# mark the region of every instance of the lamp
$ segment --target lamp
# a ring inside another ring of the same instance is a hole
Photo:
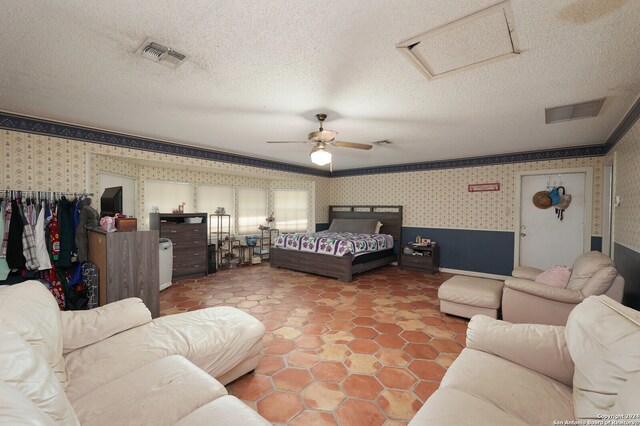
[[[319,146],[314,148],[310,155],[312,163],[322,166],[327,164],[331,162],[332,156],[331,152],[326,151],[324,146]]]

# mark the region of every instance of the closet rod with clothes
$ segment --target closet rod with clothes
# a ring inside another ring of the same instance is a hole
[[[69,267],[73,263],[78,248],[75,240],[76,228],[79,222],[80,210],[91,202],[90,193],[84,192],[20,190],[8,188],[0,191],[0,246],[0,282],[7,272],[25,269],[29,271],[41,271],[57,267]]]
[[[95,279],[85,281],[85,275],[95,269],[93,265],[84,265],[87,256],[86,243],[86,229],[97,226],[98,212],[91,207],[90,193],[84,192],[50,191],[0,189],[0,280],[1,285],[9,285],[32,279],[39,280],[47,285],[61,308],[77,309],[81,306],[91,307],[97,305],[97,291],[85,291],[87,282],[91,283],[93,290],[98,288],[94,283]],[[90,301],[86,302],[85,296],[80,296],[86,294]]]
[[[11,189],[1,189],[0,194],[7,196],[13,195],[18,196],[32,197],[41,194],[43,198],[47,195],[50,195],[58,197],[65,196],[88,197],[94,196],[94,193],[82,192],[75,192],[53,191],[26,190]]]

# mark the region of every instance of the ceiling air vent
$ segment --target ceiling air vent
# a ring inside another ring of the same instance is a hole
[[[148,38],[140,47],[136,53],[147,59],[174,69],[179,67],[186,60],[186,56],[168,47],[166,47]]]
[[[430,80],[441,77],[515,56],[519,54],[516,36],[514,32],[515,24],[509,1],[507,0],[458,19],[405,40],[397,44],[396,48],[402,53]]]
[[[550,124],[560,122],[576,120],[578,119],[596,117],[599,113],[601,108],[606,98],[595,99],[597,100],[550,108],[546,108],[545,111],[546,124]]]

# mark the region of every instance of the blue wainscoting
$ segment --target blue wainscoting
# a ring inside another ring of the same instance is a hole
[[[486,231],[432,228],[403,227],[403,243],[414,241],[419,236],[436,241],[440,248],[440,267],[502,275],[510,275],[513,269],[514,249],[514,233],[506,231]]]
[[[640,311],[640,253],[633,250],[622,245],[614,243],[614,258],[618,272],[625,278],[625,284],[623,300],[623,304]]]
[[[598,236],[591,236],[591,250],[593,251],[597,251],[602,252],[602,237]]]
[[[403,227],[403,243],[415,241],[417,236],[434,240],[440,245],[440,267],[493,274],[510,276],[513,269],[514,255],[514,233],[509,231],[481,231],[477,230],[407,227]],[[601,251],[603,239],[599,236],[591,236],[591,250]],[[329,223],[316,223],[316,232],[329,229]]]

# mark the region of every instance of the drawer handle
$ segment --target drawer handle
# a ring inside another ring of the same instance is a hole
[[[196,265],[195,264],[194,269],[199,267],[201,265]]]
[[[174,230],[170,230],[171,233],[175,233],[178,231]]]
[[[193,256],[199,256],[202,254],[198,253],[194,253]]]

